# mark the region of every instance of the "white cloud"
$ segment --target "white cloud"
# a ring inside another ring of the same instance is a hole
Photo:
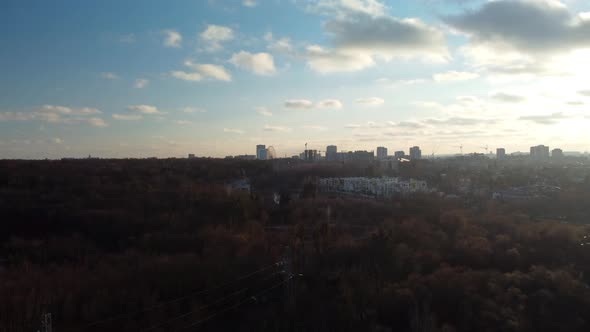
[[[63,106],[53,105],[43,105],[40,110],[44,112],[53,112],[62,114],[75,115],[82,115],[99,114],[103,112],[95,108],[84,107],[82,108],[72,108]]]
[[[373,66],[377,60],[388,61],[395,59],[418,59],[430,62],[446,62],[450,58],[444,33],[438,28],[428,25],[416,18],[397,18],[386,14],[385,7],[379,0],[321,0],[313,7],[321,14],[326,14],[329,18],[324,25],[325,31],[330,38],[333,46],[329,47],[314,45],[308,46],[306,56],[309,67],[321,73],[358,71]]]
[[[168,29],[170,30],[164,30],[163,33],[165,36],[164,42],[163,43],[165,47],[174,48],[178,48],[182,47],[182,35],[178,32],[174,30]]]
[[[326,99],[320,101],[316,104],[316,108],[324,108],[341,109],[343,106],[341,102],[341,101],[334,99]]]
[[[509,103],[519,103],[524,101],[527,99],[524,97],[519,95],[501,92],[496,92],[498,93],[493,93],[490,97],[491,99],[502,102]]]
[[[163,114],[157,108],[157,107],[150,105],[131,105],[127,107],[128,110],[139,113],[144,114]]]
[[[356,99],[355,103],[369,106],[379,106],[384,104],[384,99],[376,97],[371,97],[367,98],[362,98]]]
[[[90,125],[97,127],[105,127],[109,125],[103,120],[103,119],[95,117],[94,117],[87,119],[87,121]]]
[[[223,132],[227,133],[240,134],[244,134],[244,131],[239,129],[231,128],[225,128],[224,127]]]
[[[255,53],[255,54],[244,51],[237,52],[239,53],[234,53],[229,61],[237,67],[251,71],[258,75],[273,75],[276,71],[274,63],[274,59],[272,55],[268,53]]]
[[[202,75],[223,81],[231,81],[232,79],[231,74],[222,66],[210,64],[196,64],[196,68]]]
[[[256,110],[257,113],[264,116],[271,116],[274,114],[265,107],[257,107]]]
[[[134,84],[134,87],[138,89],[141,89],[145,87],[149,84],[149,80],[147,79],[137,79]]]
[[[380,0],[319,0],[307,7],[309,11],[315,12],[332,16],[335,15],[342,17],[357,13],[366,14],[372,16],[381,16],[385,14],[386,7]]]
[[[264,127],[264,131],[277,132],[289,132],[293,129],[287,127],[281,126],[277,126],[265,125]]]
[[[267,33],[265,36],[265,41],[266,39],[269,43],[268,48],[269,49],[274,52],[281,53],[289,54],[293,52],[293,47],[291,41],[291,39],[287,37],[279,38],[281,39],[274,40],[272,36],[272,33]]]
[[[191,121],[185,120],[177,120],[173,122],[179,125],[191,125],[192,123]]]
[[[234,33],[232,29],[228,27],[219,25],[208,25],[207,27],[200,35],[201,40],[207,44],[207,51],[216,51],[222,49],[222,43],[232,40],[234,37]]]
[[[110,72],[103,72],[102,74],[101,72],[101,77],[105,79],[112,80],[120,79],[119,78],[119,77],[116,73]]]
[[[139,120],[143,118],[141,115],[132,115],[118,114],[114,114],[113,113],[112,118],[116,120],[127,121],[132,121]]]
[[[314,105],[312,101],[304,99],[294,99],[290,100],[286,100],[284,103],[284,108],[297,109],[310,109],[314,107]]]
[[[173,71],[169,74],[174,77],[181,80],[190,81],[194,82],[195,81],[200,81],[204,78],[203,77],[200,73],[193,72],[177,71]]]
[[[52,142],[56,144],[61,144],[63,143],[63,139],[59,138],[54,138],[53,137]]]
[[[434,81],[439,82],[450,82],[465,81],[474,79],[479,77],[479,74],[471,72],[457,71],[447,71],[449,72],[440,73],[433,75],[433,77]]]
[[[185,60],[184,65],[194,70],[194,72],[176,71],[171,72],[171,75],[176,78],[187,81],[200,81],[206,78],[228,82],[232,80],[232,76],[223,66],[211,64],[205,64],[195,63],[190,60]]]
[[[255,0],[243,0],[242,3],[242,5],[248,7],[252,8],[257,6],[257,1]]]
[[[190,107],[185,107],[183,110],[184,113],[202,113],[206,112],[206,110],[202,108]]]
[[[324,74],[339,72],[352,72],[362,70],[375,65],[375,61],[371,55],[357,52],[350,52],[345,50],[331,49],[326,49],[318,45],[310,45],[306,47],[306,56],[308,66],[315,71]]]

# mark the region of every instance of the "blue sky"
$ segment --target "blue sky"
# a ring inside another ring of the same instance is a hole
[[[460,144],[468,151],[482,151],[483,147],[506,147],[508,151],[528,150],[528,146],[542,143],[568,150],[587,150],[590,140],[588,131],[590,95],[587,59],[590,54],[590,5],[582,1],[533,0],[463,1],[441,0],[397,1],[361,0],[317,0],[103,1],[50,1],[4,0],[0,12],[0,158],[45,158],[78,157],[90,154],[103,157],[185,156],[188,152],[207,157],[254,153],[256,144],[274,145],[279,155],[294,155],[306,144],[321,151],[329,144],[337,144],[341,150],[369,149],[384,145],[391,150],[406,150],[412,145],[420,145],[426,153],[455,153]]]

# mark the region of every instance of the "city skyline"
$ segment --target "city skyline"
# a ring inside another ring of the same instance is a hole
[[[307,142],[311,149],[324,150],[333,143],[340,150],[376,150],[377,146],[387,147],[389,154],[420,145],[423,156],[465,153],[505,148],[508,154],[542,144],[565,151],[588,151],[590,146],[590,86],[587,81],[590,70],[586,63],[590,53],[590,2],[578,0],[527,0],[469,1],[421,0],[401,4],[390,1],[368,0],[249,1],[235,0],[156,2],[107,0],[96,7],[70,0],[47,3],[9,0],[0,15],[5,28],[0,31],[3,42],[0,58],[0,158],[125,157],[183,157],[188,155],[219,157],[252,154],[256,143],[274,147],[278,156],[299,154]]]

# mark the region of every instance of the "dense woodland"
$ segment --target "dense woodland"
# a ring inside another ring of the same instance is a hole
[[[202,159],[132,160],[0,161],[0,332],[38,331],[42,313],[52,313],[54,331],[487,331],[590,331],[590,243],[590,228],[582,222],[568,223],[537,215],[546,202],[514,206],[488,200],[467,204],[461,200],[446,200],[435,194],[403,197],[385,201],[318,194],[313,179],[322,176],[376,176],[381,174],[420,177],[444,187],[441,170],[427,170],[413,164],[396,171],[380,171],[375,166],[316,168],[294,162],[273,163],[269,162]],[[587,215],[590,187],[581,183],[553,200],[565,211],[574,212],[578,219]],[[228,190],[226,184],[246,176],[252,183],[252,193]],[[473,178],[488,186],[502,185],[511,174],[497,180],[482,173],[473,174]]]

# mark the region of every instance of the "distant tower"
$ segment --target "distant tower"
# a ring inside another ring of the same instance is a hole
[[[377,158],[378,160],[382,160],[386,159],[388,155],[388,151],[386,147],[377,147]]]
[[[503,148],[497,148],[496,153],[496,158],[499,159],[505,159],[506,157],[506,150]]]
[[[549,146],[539,145],[538,146],[534,146],[530,148],[530,156],[532,160],[538,161],[545,160],[549,159]]]
[[[405,152],[403,151],[395,151],[394,156],[397,159],[405,158]]]
[[[257,145],[256,148],[256,158],[259,160],[266,160],[267,158],[267,153],[266,146],[264,145]]]
[[[337,159],[337,146],[333,145],[330,145],[326,147],[326,160],[329,161],[336,161]]]
[[[419,147],[417,146],[415,146],[410,148],[410,159],[413,160],[417,159],[421,159],[421,151]]]
[[[564,154],[562,149],[556,148],[551,151],[551,155],[553,159],[560,159],[564,158]]]

